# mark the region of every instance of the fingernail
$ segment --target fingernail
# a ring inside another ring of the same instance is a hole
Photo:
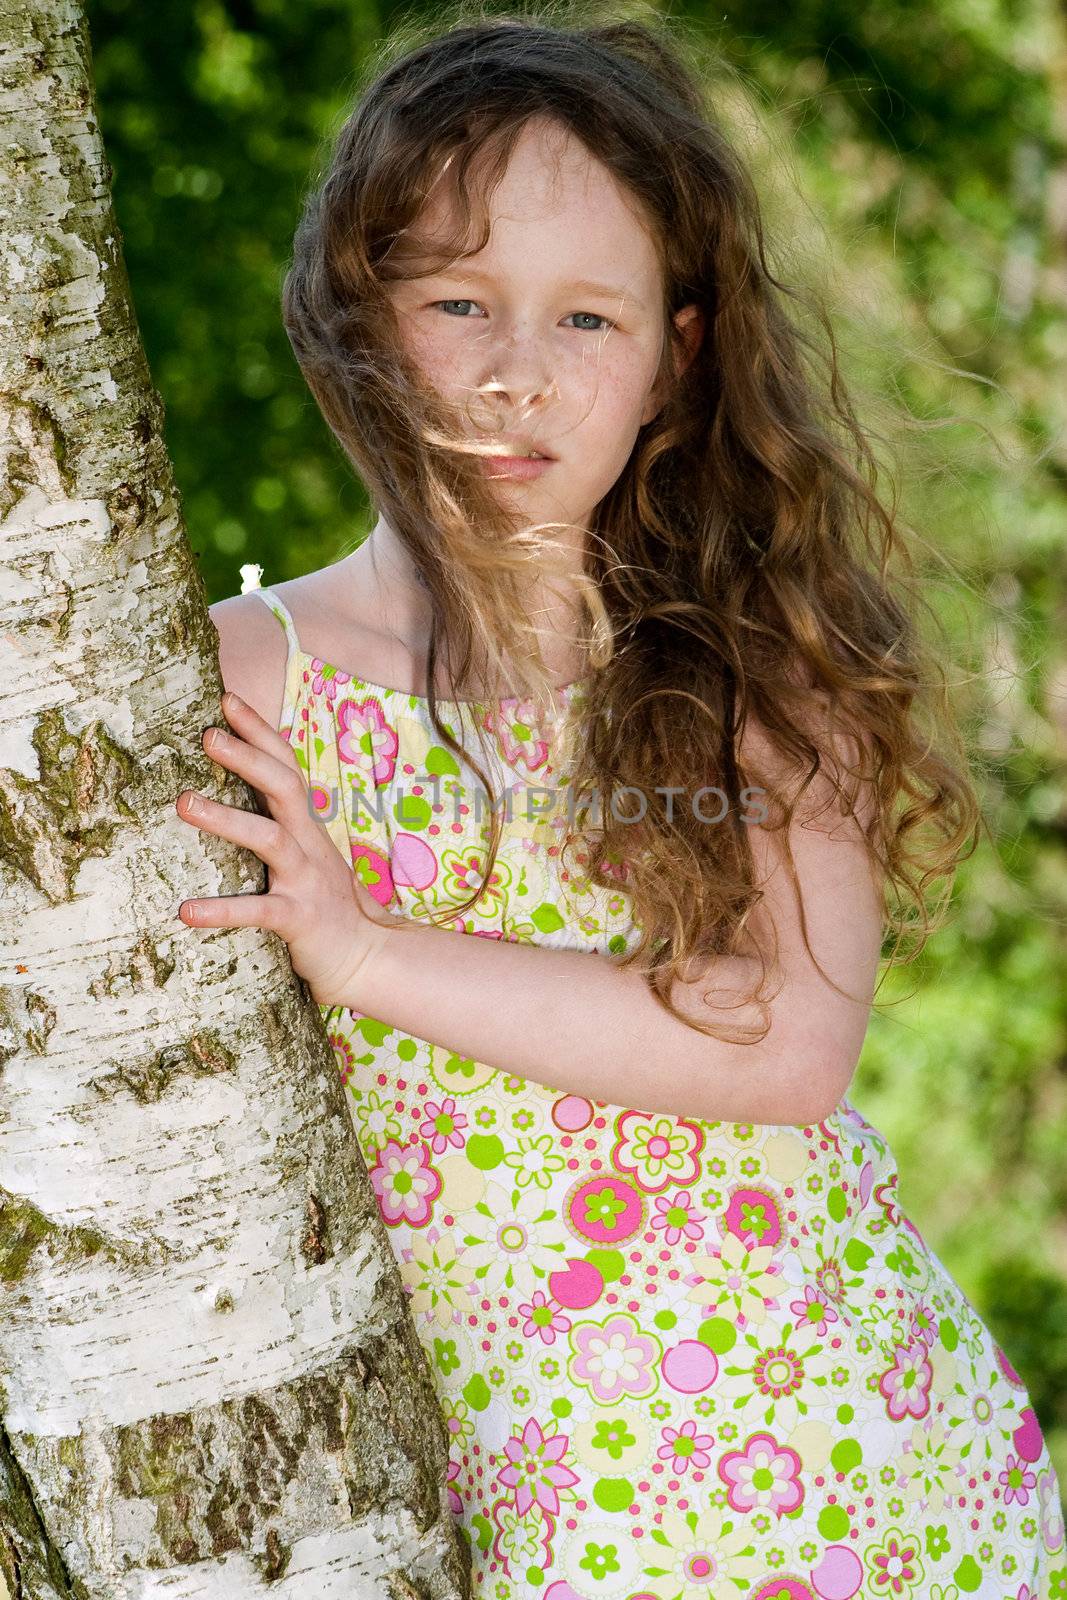
[[[224,705],[234,710],[239,710],[243,708],[245,703],[242,699],[232,692],[227,692],[223,698]]]
[[[187,814],[194,816],[199,816],[203,814],[204,810],[204,805],[199,795],[194,793],[187,796],[186,801],[186,808]]]

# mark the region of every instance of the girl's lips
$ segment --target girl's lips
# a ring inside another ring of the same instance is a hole
[[[533,458],[518,456],[491,456],[482,458],[486,464],[486,469],[495,477],[504,476],[522,481],[531,480],[540,476],[543,470],[553,463],[552,459],[547,457]]]

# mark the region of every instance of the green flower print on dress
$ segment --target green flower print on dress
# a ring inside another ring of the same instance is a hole
[[[603,1420],[596,1421],[593,1442],[593,1448],[604,1449],[612,1459],[618,1461],[625,1447],[636,1443],[635,1436],[630,1432],[626,1422],[620,1419]]]
[[[580,1567],[587,1570],[595,1582],[601,1580],[609,1575],[620,1571],[620,1563],[618,1557],[618,1544],[609,1542],[601,1546],[590,1540],[586,1545],[584,1554],[579,1563]]]
[[[400,1120],[393,1111],[393,1100],[374,1089],[363,1090],[362,1100],[353,1107],[352,1115],[357,1127],[361,1144],[368,1149],[379,1149],[391,1140],[400,1143],[402,1127]]]
[[[641,1548],[620,1522],[592,1521],[583,1516],[569,1544],[558,1574],[571,1588],[556,1589],[556,1596],[580,1596],[582,1600],[621,1600],[645,1588],[640,1579]]]
[[[648,1420],[637,1407],[620,1405],[600,1414],[596,1412],[575,1426],[572,1441],[575,1458],[597,1478],[628,1478],[631,1473],[643,1468],[653,1457],[653,1431]]]
[[[516,1139],[516,1149],[508,1152],[504,1159],[505,1165],[512,1169],[515,1183],[520,1190],[533,1186],[545,1192],[555,1186],[555,1174],[561,1171],[566,1165],[564,1157],[558,1153],[553,1135],[547,1133],[536,1137]]]

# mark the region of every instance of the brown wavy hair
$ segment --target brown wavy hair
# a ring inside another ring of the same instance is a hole
[[[284,323],[299,365],[332,431],[411,558],[433,606],[426,674],[431,721],[446,748],[465,752],[441,722],[435,690],[438,660],[455,652],[460,671],[446,678],[456,703],[474,664],[483,682],[517,683],[540,707],[554,698],[524,599],[529,571],[568,573],[548,525],[518,526],[480,469],[469,400],[462,409],[433,391],[405,354],[387,287],[397,277],[436,269],[408,238],[433,185],[446,180],[461,226],[440,261],[479,251],[489,239],[488,199],[527,120],[547,117],[569,130],[637,201],[662,263],[664,337],[659,374],[669,393],[659,414],[640,429],[627,466],[589,518],[578,588],[589,615],[580,647],[588,668],[571,708],[582,720],[568,779],[575,796],[600,795],[599,815],[579,806],[560,849],[579,881],[627,891],[640,940],[619,964],[638,963],[657,999],[678,1019],[714,1038],[744,1037],[681,1014],[670,989],[715,956],[743,953],[749,917],[761,898],[745,823],[747,787],[763,791],[768,827],[787,829],[809,787],[861,823],[897,959],[913,959],[942,915],[957,864],[975,849],[981,814],[938,654],[923,638],[906,528],[877,492],[879,463],[843,382],[832,325],[819,298],[771,272],[755,185],[710,102],[727,69],[674,18],[612,16],[581,0],[550,0],[495,16],[475,0],[394,32],[370,60],[321,180],[307,195],[282,293]],[[728,826],[711,826],[663,792],[691,794],[694,776],[726,793]],[[489,777],[474,765],[492,800],[483,880],[447,921],[475,906],[489,881],[503,829]],[[674,314],[692,303],[704,312],[705,336],[687,367]],[[646,799],[639,821],[608,799],[631,787]],[[824,351],[794,309],[810,305],[827,339]],[[926,890],[940,880],[943,894],[931,909]]]

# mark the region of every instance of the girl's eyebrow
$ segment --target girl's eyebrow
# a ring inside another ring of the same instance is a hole
[[[600,295],[619,300],[628,299],[633,305],[645,310],[643,303],[627,291],[619,287],[587,279],[575,279],[566,281],[561,287]],[[491,275],[458,263],[439,272],[427,275],[431,277],[460,277],[476,282],[491,284],[495,281]]]

